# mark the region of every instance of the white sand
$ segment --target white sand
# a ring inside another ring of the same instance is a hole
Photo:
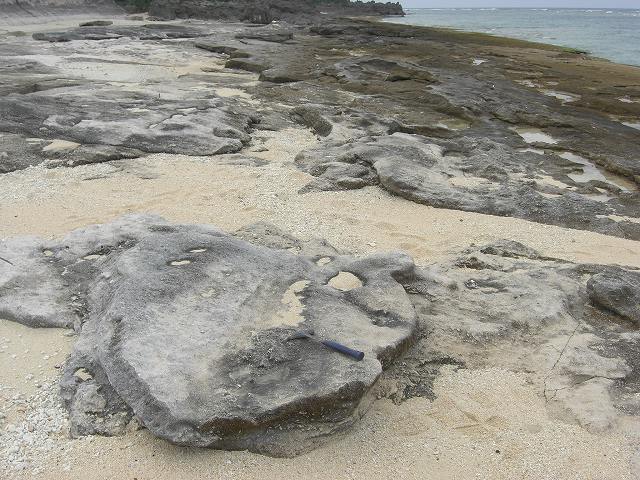
[[[435,386],[436,400],[417,398],[398,406],[381,399],[355,428],[317,450],[294,459],[275,459],[244,452],[226,452],[179,448],[155,438],[143,429],[118,438],[90,437],[71,441],[64,436],[64,411],[56,406],[55,377],[72,341],[60,330],[34,330],[0,319],[0,478],[87,479],[220,479],[233,478],[271,480],[284,478],[383,479],[394,477],[413,479],[622,479],[639,478],[632,471],[633,447],[622,432],[596,435],[549,417],[542,397],[531,383],[536,374],[518,374],[499,369],[443,371]],[[37,167],[0,176],[0,237],[28,234],[56,237],[83,225],[107,222],[127,212],[153,212],[177,222],[210,223],[230,231],[259,220],[266,220],[301,238],[323,237],[338,247],[360,254],[384,250],[404,249],[423,265],[467,246],[507,238],[523,242],[546,255],[574,261],[623,264],[640,268],[640,242],[513,219],[425,207],[393,196],[375,187],[346,192],[297,193],[311,178],[290,163],[299,151],[318,143],[308,130],[294,129],[281,132],[258,132],[264,141],[251,146],[245,153],[271,161],[266,167],[224,166],[214,157],[197,158],[164,154],[137,160],[50,170]],[[302,308],[294,292],[283,300],[283,315],[294,323]],[[217,94],[253,101],[242,89],[221,88]],[[8,450],[28,468],[21,474],[9,460]],[[262,145],[269,150],[258,153],[251,152]],[[160,75],[151,65],[144,72]],[[85,76],[102,74],[88,71]]]

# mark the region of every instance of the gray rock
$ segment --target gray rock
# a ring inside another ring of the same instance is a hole
[[[352,58],[338,62],[335,66],[335,71],[334,75],[351,81],[358,80],[369,81],[378,79],[389,82],[393,82],[410,80],[427,83],[432,83],[436,82],[436,77],[424,67],[419,65],[407,62],[391,60],[368,56]]]
[[[640,273],[624,270],[620,268],[612,268],[604,272],[595,275],[587,282],[587,288],[591,301],[598,306],[613,312],[630,321],[640,327]]]
[[[235,47],[230,46],[222,45],[208,41],[197,41],[194,45],[198,48],[206,50],[215,53],[228,55],[232,58],[246,58],[250,57],[250,54],[239,49]]]
[[[519,242],[508,240],[500,240],[488,245],[481,249],[481,253],[489,255],[513,258],[523,258],[536,259],[540,258],[540,254],[536,251]]]
[[[69,404],[70,432],[72,437],[78,437],[97,434],[107,436],[122,435],[132,417],[131,411],[126,409],[109,412],[107,398],[100,392],[101,388],[94,380],[87,380],[79,383],[75,389],[75,394]]]
[[[104,20],[96,20],[94,21],[84,22],[79,24],[79,27],[84,27],[103,26],[109,26],[113,24],[113,22],[112,21]]]
[[[73,294],[65,288],[65,280],[60,275],[60,270],[49,258],[54,253],[47,249],[43,241],[34,237],[30,238],[21,237],[4,240],[0,244],[0,256],[10,262],[0,262],[0,318],[13,320],[31,327],[72,327],[78,317],[75,313],[71,298]]]
[[[286,68],[276,67],[278,68],[270,68],[260,73],[259,80],[262,81],[280,84],[297,82],[304,79],[303,75],[298,74],[295,72],[293,72]]]
[[[640,426],[640,405],[637,399],[638,384],[640,333],[636,325],[616,321],[617,314],[598,311],[590,306],[592,296],[585,284],[585,277],[596,284],[612,267],[599,265],[579,265],[546,257],[517,242],[500,241],[492,244],[473,247],[420,271],[413,279],[401,281],[409,292],[419,317],[419,334],[415,344],[402,359],[384,373],[381,384],[394,386],[388,395],[397,403],[416,396],[434,398],[432,384],[443,366],[468,369],[501,368],[522,373],[544,399],[550,414],[566,422],[577,423],[591,432],[601,432],[624,427],[629,423]],[[632,297],[616,297],[617,306],[635,307],[638,301]]]
[[[7,24],[13,26],[23,24],[32,24],[35,19],[45,19],[49,21],[81,15],[86,17],[92,15],[114,16],[123,14],[125,11],[112,0],[75,0],[71,1],[49,0],[0,0],[0,24]]]
[[[294,108],[291,112],[292,117],[313,130],[317,134],[324,137],[328,136],[331,132],[333,128],[332,123],[325,118],[320,112],[320,110],[316,107],[308,105],[301,105]]]
[[[229,112],[228,101],[216,97],[212,94],[195,94],[188,98],[180,100],[139,92],[125,92],[109,86],[69,87],[63,97],[48,91],[22,95],[10,95],[0,98],[0,110],[8,113],[0,119],[0,131],[14,133],[0,136],[0,171],[10,171],[49,160],[54,165],[76,165],[138,156],[142,153],[164,152],[194,155],[207,155],[237,152],[249,141],[248,131],[255,118],[236,110]],[[81,144],[77,149],[47,150],[51,141],[60,139]],[[39,138],[43,141],[38,144],[26,142],[25,137]]]
[[[80,335],[61,378],[61,391],[71,415],[72,435],[124,433],[134,416],[153,433],[178,444],[249,450],[280,456],[294,455],[318,445],[326,435],[345,429],[367,410],[372,386],[382,374],[382,385],[396,385],[388,394],[398,403],[414,396],[433,397],[432,382],[443,364],[473,368],[498,367],[525,372],[543,395],[552,414],[596,432],[637,421],[640,410],[635,396],[640,336],[636,326],[614,321],[620,315],[637,315],[637,273],[601,265],[579,265],[547,258],[523,244],[507,240],[472,248],[421,271],[404,254],[380,254],[358,259],[338,251],[320,239],[304,242],[266,223],[253,224],[231,236],[208,226],[170,224],[157,217],[138,215],[72,232],[60,241],[48,242],[33,238],[13,238],[0,244],[0,256],[12,263],[0,262],[0,316],[31,325],[61,326],[60,318],[70,317]],[[299,328],[313,328],[318,333],[366,352],[365,360],[359,363],[307,340],[287,342],[286,338]],[[332,279],[346,271],[356,276],[362,285],[344,289],[334,288]],[[604,310],[591,308],[597,298]],[[393,360],[408,348],[402,362]]]
[[[153,0],[149,7],[149,14],[160,19],[190,18],[215,19],[242,21],[258,24],[269,24],[275,20],[286,20],[294,22],[305,21],[316,21],[321,12],[332,16],[361,15],[404,15],[402,7],[399,3],[367,2],[338,2],[330,0],[282,0],[266,2],[257,2],[253,0]]]
[[[636,239],[640,238],[636,222],[624,220],[618,222],[608,217],[613,214],[638,218],[638,214],[627,201],[618,201],[613,197],[608,201],[601,201],[590,187],[563,189],[548,181],[541,175],[540,169],[543,165],[547,176],[553,173],[560,181],[571,182],[567,175],[575,168],[571,162],[564,164],[559,157],[533,154],[484,137],[464,137],[451,141],[401,133],[376,137],[364,137],[355,142],[331,143],[300,153],[296,158],[296,164],[303,170],[319,178],[302,190],[340,190],[377,184],[392,193],[413,201],[437,207],[514,217],[566,227],[590,230],[610,235]]]
[[[256,73],[260,73],[270,68],[270,66],[265,62],[261,60],[253,58],[230,58],[225,65],[226,68],[233,69],[242,70]]]
[[[62,394],[70,410],[73,435],[122,433],[133,414],[153,433],[176,444],[247,450],[288,457],[314,447],[328,434],[350,427],[369,406],[368,392],[382,372],[382,364],[389,364],[410,342],[417,324],[413,306],[397,279],[411,279],[415,268],[411,259],[402,253],[382,254],[360,259],[340,254],[321,241],[306,244],[262,223],[246,229],[240,235],[253,243],[206,226],[171,225],[155,217],[130,216],[111,224],[74,231],[43,254],[43,241],[16,239],[3,245],[0,254],[22,268],[1,284],[0,296],[12,320],[29,323],[44,303],[53,311],[48,318],[42,315],[41,326],[50,325],[70,309],[62,299],[76,297],[79,337],[62,379]],[[365,352],[365,359],[359,362],[308,340],[285,341],[299,329],[314,329],[319,337],[333,339]],[[344,291],[328,284],[339,272],[349,272],[361,279],[363,286]],[[331,261],[318,266],[314,260],[329,255]],[[33,298],[29,303],[17,305],[23,298]],[[11,284],[11,278],[20,278],[21,284]],[[285,249],[294,247],[300,255]],[[38,280],[49,288],[39,287]]]
[[[159,40],[183,38],[192,38],[202,36],[203,32],[199,29],[180,25],[162,24],[147,24],[139,26],[83,26],[64,31],[52,32],[37,32],[32,35],[33,39],[41,41],[56,42],[66,42],[80,40],[91,40],[96,41],[103,40],[116,39],[125,37],[144,40]]]
[[[289,41],[293,39],[293,33],[289,31],[273,30],[262,30],[258,31],[252,31],[246,32],[236,35],[236,38],[241,39],[250,39],[276,43],[283,43]]]

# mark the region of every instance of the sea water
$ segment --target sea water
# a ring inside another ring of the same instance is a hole
[[[385,21],[407,24],[453,28],[564,46],[587,51],[593,55],[621,63],[640,66],[640,9],[566,9],[532,8],[450,8],[448,9],[405,9],[407,15],[403,17],[388,17]]]

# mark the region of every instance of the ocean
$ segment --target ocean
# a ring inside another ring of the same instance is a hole
[[[403,17],[388,17],[385,21],[407,24],[453,28],[468,31],[482,32],[490,34],[564,46],[588,51],[593,55],[611,60],[615,62],[640,66],[640,9],[564,9],[530,8],[450,8],[446,9],[405,9],[407,15]]]

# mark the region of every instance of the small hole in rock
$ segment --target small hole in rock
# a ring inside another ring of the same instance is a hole
[[[187,265],[191,263],[191,261],[186,259],[182,259],[184,260],[179,260],[171,261],[169,264],[172,266],[180,266]]]
[[[362,287],[363,283],[360,279],[351,273],[347,272],[340,272],[330,280],[327,284],[341,291],[348,291],[352,290],[356,288]]]

